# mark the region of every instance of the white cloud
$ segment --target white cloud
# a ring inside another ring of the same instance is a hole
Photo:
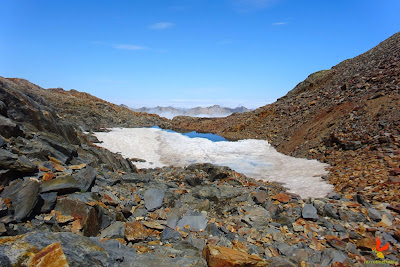
[[[174,26],[176,24],[169,22],[157,22],[159,23],[155,23],[148,26],[150,29],[155,30],[162,30],[170,28]]]
[[[143,50],[147,48],[145,47],[136,45],[126,44],[117,44],[112,46],[116,49],[125,50],[135,50],[133,51],[139,50]]]
[[[288,24],[288,22],[276,22],[271,24],[274,26],[279,26]]]

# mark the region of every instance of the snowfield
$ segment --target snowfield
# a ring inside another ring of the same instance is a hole
[[[322,180],[321,176],[329,173],[325,170],[328,165],[317,161],[291,157],[278,152],[266,141],[249,139],[232,142],[227,141],[213,142],[204,138],[192,138],[173,132],[168,132],[161,129],[151,128],[112,128],[110,132],[101,132],[95,133],[96,137],[103,142],[99,145],[113,152],[118,152],[127,158],[143,158],[147,162],[133,162],[139,168],[153,168],[173,165],[183,167],[193,163],[210,163],[222,166],[227,166],[249,177],[282,183],[291,192],[299,195],[303,198],[312,197],[323,197],[333,191],[333,186]]]

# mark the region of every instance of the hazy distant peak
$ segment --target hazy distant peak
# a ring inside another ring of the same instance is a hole
[[[241,113],[250,111],[252,110],[242,106],[236,108],[222,107],[219,105],[214,105],[207,107],[200,107],[200,106],[192,108],[178,108],[170,106],[164,107],[159,106],[150,108],[144,107],[137,109],[133,109],[134,111],[141,112],[156,114],[170,119],[176,116],[185,115],[185,116],[202,117],[223,117],[231,115],[233,113]]]

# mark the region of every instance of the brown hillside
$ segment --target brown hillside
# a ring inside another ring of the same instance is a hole
[[[298,84],[294,89],[274,103],[260,108],[252,112],[241,114],[234,114],[225,118],[200,118],[178,117],[173,120],[175,129],[194,130],[202,132],[212,132],[234,140],[252,138],[268,140],[281,152],[295,156],[314,158],[327,162],[334,166],[330,179],[338,191],[349,192],[361,192],[371,199],[398,202],[398,194],[400,178],[399,151],[400,111],[400,32],[391,37],[365,53],[352,59],[346,60],[330,69],[311,74],[306,80]]]
[[[86,93],[73,90],[67,91],[61,88],[51,89],[44,89],[26,80],[17,78],[6,78],[7,81],[11,81],[18,89],[39,103],[49,105],[55,108],[58,116],[80,127],[84,130],[94,130],[107,127],[142,127],[158,125],[164,127],[168,120],[157,115],[135,112],[127,108],[116,105]]]

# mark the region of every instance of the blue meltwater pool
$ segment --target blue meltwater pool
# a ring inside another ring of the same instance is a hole
[[[179,133],[182,135],[186,136],[190,138],[204,138],[214,142],[226,141],[230,141],[223,137],[216,134],[208,133],[198,133],[195,131],[191,131],[193,132],[183,133]],[[150,128],[163,129],[158,126],[154,126]],[[171,130],[167,130],[165,131],[169,132],[178,133],[176,132]]]

